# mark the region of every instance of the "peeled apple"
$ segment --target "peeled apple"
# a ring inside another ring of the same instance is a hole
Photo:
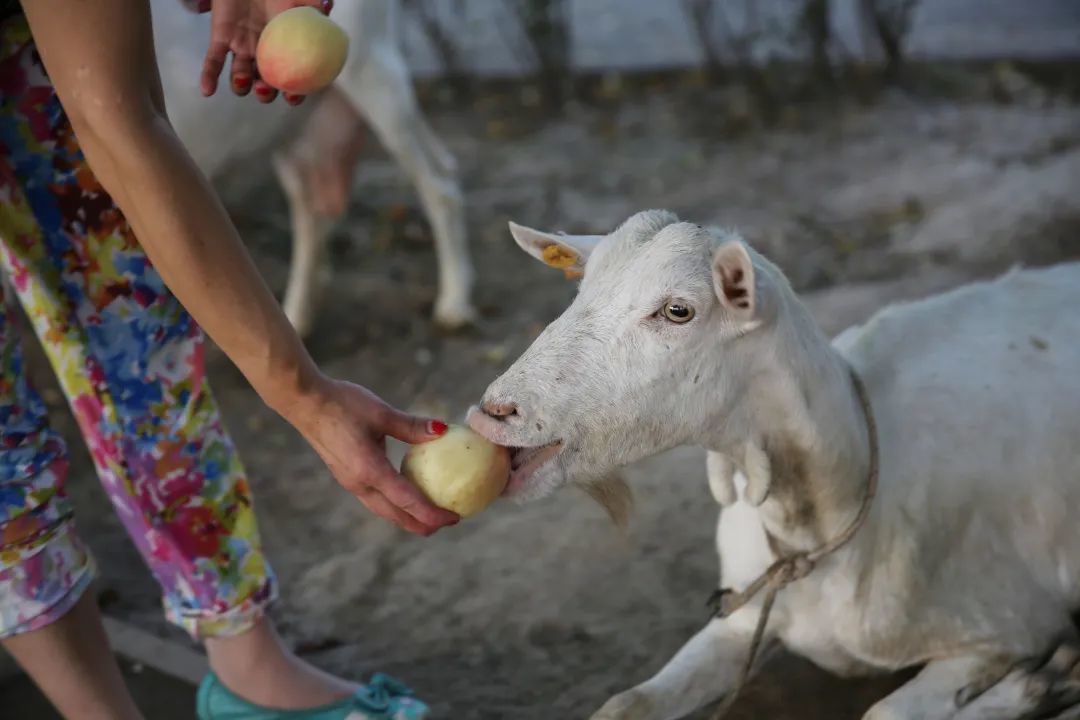
[[[401,468],[403,475],[419,487],[432,503],[466,518],[479,513],[497,498],[506,486],[510,471],[510,457],[508,449],[492,443],[466,426],[452,425],[445,434],[437,439],[412,446],[405,456]]]
[[[348,36],[339,26],[317,9],[307,6],[299,6],[279,13],[268,22],[261,33],[256,50],[256,60],[259,76],[270,85],[284,92],[300,95],[310,94],[331,84],[344,66],[349,46]]]

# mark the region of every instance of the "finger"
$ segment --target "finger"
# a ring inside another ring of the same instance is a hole
[[[395,506],[424,524],[433,527],[441,527],[454,524],[460,521],[460,517],[455,513],[438,507],[431,503],[415,485],[393,470],[388,461],[386,461],[370,484]]]
[[[200,81],[201,90],[204,96],[212,96],[217,88],[218,80],[224,67],[229,48],[227,43],[219,40],[212,40],[204,60]]]
[[[372,489],[376,490],[394,506],[410,515],[422,524],[434,528],[455,524],[460,521],[460,517],[455,513],[440,508],[431,503],[418,487],[397,472],[383,452],[362,453],[359,464],[363,469],[362,473],[356,473],[351,476],[335,474],[340,484],[358,497]]]
[[[294,4],[298,6],[305,5],[321,10],[324,14],[329,15],[334,5],[333,0],[296,0]]]
[[[246,96],[251,90],[255,77],[253,57],[234,53],[231,68],[231,81],[233,92],[239,96]]]
[[[254,85],[254,92],[258,101],[264,103],[269,103],[276,99],[278,95],[278,91],[267,83],[260,79],[256,79]]]
[[[407,513],[393,506],[383,495],[373,488],[365,488],[362,492],[357,494],[358,499],[370,510],[377,515],[412,533],[428,536],[435,532],[438,528],[426,526]]]
[[[391,522],[401,528],[409,532],[426,536],[431,534],[438,529],[426,526],[410,515],[392,505],[389,501],[376,490],[367,487],[363,493],[357,495],[358,499],[370,510],[380,517]]]
[[[306,96],[301,95],[297,95],[289,93],[282,93],[283,97],[287,104],[294,106],[300,105],[304,100]]]
[[[432,440],[445,434],[449,426],[443,421],[420,417],[405,413],[390,407],[386,407],[380,418],[380,425],[377,429],[384,433],[401,441],[411,444],[415,444]]]

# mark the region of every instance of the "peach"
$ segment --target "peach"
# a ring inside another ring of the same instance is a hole
[[[475,515],[484,509],[500,495],[508,482],[510,471],[510,456],[507,448],[495,445],[466,426],[452,425],[445,434],[434,440],[414,445],[407,453],[401,465],[402,474],[415,484],[436,505],[464,517]]]
[[[281,12],[269,21],[261,33],[256,50],[256,63],[260,77],[270,85],[284,92],[300,95],[310,94],[331,84],[343,67],[348,53],[349,40],[342,28],[314,7],[300,6]]]

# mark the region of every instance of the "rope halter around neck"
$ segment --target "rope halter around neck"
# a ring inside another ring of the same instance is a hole
[[[748,654],[732,692],[713,716],[711,720],[720,720],[732,706],[745,686],[759,651],[771,611],[777,595],[786,586],[809,575],[814,569],[818,561],[844,546],[853,538],[868,516],[877,488],[879,469],[879,450],[876,423],[864,384],[854,369],[849,367],[849,373],[863,413],[869,441],[869,467],[865,494],[858,513],[842,533],[813,551],[796,553],[779,558],[763,573],[740,592],[727,588],[715,591],[707,602],[715,617],[726,618],[746,605],[764,590],[765,596]]]

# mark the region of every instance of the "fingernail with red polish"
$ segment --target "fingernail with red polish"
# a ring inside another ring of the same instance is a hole
[[[321,4],[324,14],[329,15],[333,7],[333,0],[322,0]]]
[[[249,89],[252,83],[252,79],[247,76],[238,76],[233,79],[233,84],[236,89],[243,91],[245,91]]]
[[[274,89],[269,86],[260,84],[255,86],[255,91],[258,96],[262,98],[267,98],[273,95]]]
[[[197,4],[197,12],[201,13],[211,12],[211,0],[199,0]]]
[[[291,105],[298,105],[303,100],[303,96],[288,93],[284,93],[283,97],[286,102]]]
[[[443,436],[448,430],[448,426],[445,422],[438,420],[433,420],[428,423],[428,430],[430,435]]]

